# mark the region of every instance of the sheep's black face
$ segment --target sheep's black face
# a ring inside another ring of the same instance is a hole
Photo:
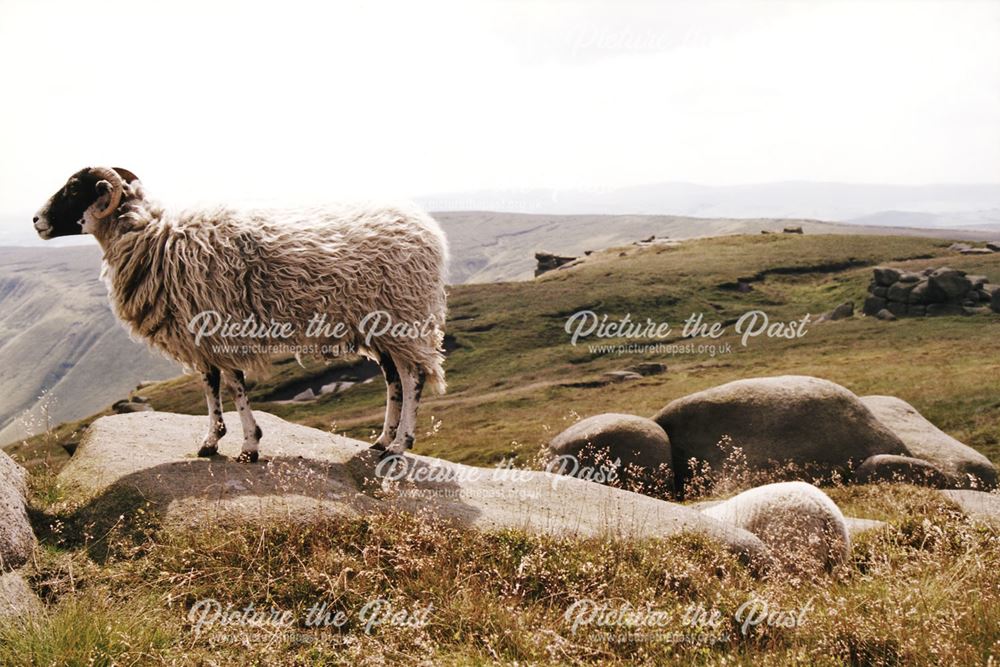
[[[33,219],[34,227],[39,236],[44,239],[81,234],[84,212],[105,192],[97,186],[101,179],[88,168],[75,173],[61,189],[54,194],[38,212]]]

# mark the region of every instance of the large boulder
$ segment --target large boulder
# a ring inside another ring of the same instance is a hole
[[[859,484],[888,483],[904,483],[935,488],[947,488],[949,480],[936,466],[924,460],[905,456],[879,454],[868,458],[855,470],[854,481]]]
[[[670,441],[665,431],[655,421],[634,415],[607,413],[586,418],[574,424],[555,437],[548,445],[551,456],[550,470],[579,476],[599,467],[612,466],[615,474],[612,479],[603,478],[599,481],[618,483],[624,488],[637,489],[668,487],[672,490],[671,459]]]
[[[849,301],[839,305],[830,312],[826,317],[827,319],[835,321],[852,318],[854,315],[854,303]]]
[[[790,571],[805,574],[817,574],[847,562],[851,552],[851,542],[846,519],[835,503],[824,493],[813,485],[802,482],[783,482],[753,488],[723,502],[704,509],[704,513],[722,522],[751,532],[769,546],[776,561]]]
[[[0,450],[0,573],[10,571],[23,565],[30,557],[36,545],[36,539],[27,515],[25,503],[26,488],[26,472],[5,453]]]
[[[901,273],[899,270],[887,267],[877,267],[873,269],[875,285],[887,287],[892,285],[899,280]]]
[[[911,292],[916,287],[916,283],[911,283],[897,282],[888,289],[887,297],[890,302],[895,302],[905,304],[909,302]]]
[[[912,406],[899,398],[888,396],[865,396],[860,401],[887,427],[902,441],[911,456],[930,462],[946,476],[948,486],[955,488],[996,488],[998,478],[996,467],[983,455],[940,430],[925,418]]]
[[[913,285],[908,295],[908,304],[914,304],[925,305],[928,303],[930,286],[929,280],[924,279]]]
[[[887,307],[887,299],[883,297],[874,295],[866,298],[863,307],[863,312],[867,315],[871,316],[875,315]]]
[[[894,321],[898,318],[894,314],[887,309],[883,309],[879,310],[876,315],[877,319],[885,321]]]
[[[718,445],[725,438],[730,439],[733,446],[741,448],[747,465],[754,469],[774,469],[775,465],[790,462],[816,468],[820,471],[848,471],[852,460],[855,465],[876,454],[908,454],[904,444],[866,408],[854,393],[830,381],[808,376],[781,376],[738,380],[672,401],[653,418],[669,435],[673,452],[675,474],[682,480],[689,474],[686,464],[691,457],[705,462],[716,471],[721,467],[729,453]]]
[[[964,272],[946,267],[942,267],[932,272],[929,278],[928,297],[934,302],[960,302],[972,287],[972,283],[966,276]]]
[[[133,517],[135,507],[147,505],[167,531],[199,524],[210,526],[244,523],[325,521],[331,517],[397,513],[402,510],[485,530],[512,528],[551,535],[649,537],[663,537],[684,532],[699,532],[723,543],[733,551],[755,562],[767,562],[767,548],[752,534],[721,523],[681,505],[571,477],[540,471],[474,467],[407,453],[404,457],[384,459],[366,443],[285,421],[262,411],[254,414],[265,433],[260,464],[237,464],[241,441],[237,436],[222,439],[218,456],[207,459],[194,456],[204,429],[205,417],[151,412],[101,417],[85,432],[76,453],[58,476],[69,501],[78,505],[82,520],[97,523]],[[224,414],[229,433],[240,433],[237,413]]]

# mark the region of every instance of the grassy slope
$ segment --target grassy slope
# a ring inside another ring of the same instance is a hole
[[[764,310],[772,321],[800,320],[805,313],[819,314],[848,299],[860,309],[873,265],[883,263],[912,268],[947,265],[1000,280],[1000,256],[960,256],[948,251],[946,241],[907,237],[762,235],[695,240],[676,247],[627,247],[594,254],[582,265],[526,282],[451,287],[449,331],[460,345],[448,359],[449,393],[427,399],[421,412],[418,451],[466,463],[491,463],[512,454],[524,460],[577,416],[612,411],[651,415],[673,398],[734,379],[777,374],[813,374],[842,384],[859,394],[892,394],[907,400],[941,428],[1000,463],[1000,391],[995,382],[1000,362],[994,353],[1000,318],[992,313],[966,317],[916,318],[890,324],[868,318],[810,325],[806,335],[796,340],[755,338],[742,348],[731,324],[719,343],[733,342],[733,354],[591,355],[586,342],[573,347],[563,327],[569,314],[587,308],[615,319],[629,313],[634,320],[668,321],[675,327],[670,342],[679,342],[680,325],[692,312],[705,313],[706,321],[731,322],[750,309]],[[255,407],[304,424],[368,439],[380,429],[384,391],[379,381],[309,403],[275,404],[261,399],[307,375],[324,373],[323,365],[308,361],[305,369],[285,358],[251,392]],[[142,390],[157,409],[198,414],[205,410],[197,380],[187,376]],[[622,384],[588,388],[566,386],[642,361],[668,363],[669,373]],[[25,461],[54,452],[51,439],[39,438],[14,449]],[[724,283],[767,272],[749,294],[719,287]],[[804,270],[798,274],[767,273],[776,270]],[[58,434],[61,439],[73,428],[65,427]]]
[[[524,664],[981,664],[1000,653],[1000,532],[972,525],[935,492],[903,486],[830,488],[829,493],[848,514],[890,521],[890,526],[855,541],[852,567],[817,581],[785,577],[756,580],[719,547],[695,536],[638,542],[555,540],[512,533],[484,534],[405,517],[347,519],[316,526],[235,527],[178,535],[162,535],[141,511],[97,529],[59,501],[59,491],[40,470],[33,476],[33,520],[44,548],[28,575],[50,604],[48,614],[26,625],[0,623],[0,664],[380,664],[391,663],[477,664],[518,661]],[[595,255],[587,264],[528,283],[455,287],[450,328],[460,345],[449,360],[451,393],[429,401],[420,425],[427,431],[419,451],[467,461],[488,462],[511,452],[527,456],[574,415],[613,410],[650,414],[671,398],[738,377],[779,373],[808,373],[831,378],[860,393],[893,393],[910,401],[946,430],[997,459],[1000,412],[993,349],[1000,316],[982,315],[884,323],[865,319],[816,325],[799,341],[757,341],[732,355],[658,358],[670,365],[669,373],[624,384],[585,389],[565,386],[642,360],[589,355],[585,347],[571,347],[562,328],[566,314],[585,307],[612,314],[678,322],[695,310],[726,320],[757,307],[780,319],[795,319],[862,296],[871,270],[861,266],[841,271],[767,277],[748,295],[716,288],[718,284],[768,269],[825,265],[849,259],[917,266],[948,264],[1000,278],[1000,257],[952,257],[939,242],[916,239],[764,236],[696,241],[676,249],[632,248]],[[354,621],[342,632],[295,627],[289,632],[222,627],[196,638],[184,617],[194,601],[209,597],[241,607],[247,603],[293,611],[299,619],[318,600],[353,617],[368,600],[382,597],[404,610],[434,604],[429,625],[415,629],[382,627],[369,636]],[[333,423],[360,437],[378,425],[382,391],[373,384],[312,404],[256,406],[325,429]],[[619,641],[592,629],[574,634],[563,617],[575,602],[586,598],[608,606],[662,611],[670,620],[665,633]],[[741,603],[756,595],[785,611],[813,607],[800,628],[758,627],[743,637],[732,617]],[[143,391],[159,409],[202,412],[200,391],[183,377]],[[722,635],[708,643],[672,642],[668,635],[693,631],[682,620],[692,605],[723,613]],[[53,437],[32,440],[14,453],[41,463],[78,425],[66,425]],[[303,370],[284,362],[253,390],[262,397],[302,379]]]

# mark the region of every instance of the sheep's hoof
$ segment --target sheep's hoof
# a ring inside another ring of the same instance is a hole
[[[404,458],[402,452],[393,451],[392,449],[385,449],[379,458],[379,461],[383,461],[387,459],[396,459],[400,462],[402,462]]]
[[[242,451],[238,457],[237,457],[236,461],[240,463],[257,463],[260,454],[256,451]]]
[[[370,446],[369,449],[376,450],[385,451],[386,447],[383,443],[379,442],[376,442]]]
[[[198,451],[197,456],[200,457],[210,457],[215,456],[218,452],[217,446],[208,446],[206,445],[201,447]]]

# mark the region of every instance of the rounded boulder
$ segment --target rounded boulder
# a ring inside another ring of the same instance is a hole
[[[847,521],[839,508],[827,495],[813,485],[803,482],[784,482],[756,487],[706,509],[702,512],[725,524],[740,528],[757,536],[771,551],[774,558],[785,570],[801,575],[818,575],[850,560],[851,544]]]
[[[924,460],[905,456],[891,455],[875,455],[865,460],[854,473],[854,482],[860,484],[885,483],[903,483],[936,488],[945,488],[949,485],[947,477],[934,465]]]
[[[598,478],[591,479],[623,487],[647,489],[652,485],[672,487],[671,460],[671,443],[665,430],[653,420],[629,414],[605,413],[584,419],[572,425],[552,439],[548,447],[550,454],[550,471],[586,477],[597,471]],[[613,470],[610,480],[605,474]]]
[[[741,450],[741,459],[751,470],[775,470],[788,463],[806,467],[810,472],[848,471],[851,467],[876,454],[909,454],[902,441],[876,418],[854,393],[833,382],[809,376],[780,376],[739,380],[673,400],[653,418],[669,435],[675,463],[675,473],[682,483],[688,474],[687,463],[691,458],[705,463],[714,471],[720,470],[735,447]]]

